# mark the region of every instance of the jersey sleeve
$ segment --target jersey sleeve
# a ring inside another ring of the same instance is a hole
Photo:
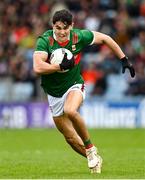
[[[45,37],[44,39],[41,35],[39,38],[38,36],[38,39],[36,43],[35,51],[43,51],[47,53],[48,53],[48,47],[47,49],[48,45],[48,44],[46,40],[45,41]]]
[[[92,43],[94,38],[94,36],[93,32],[92,32],[88,30],[81,30],[83,41],[84,45],[86,46]]]

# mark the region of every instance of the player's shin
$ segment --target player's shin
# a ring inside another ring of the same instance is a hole
[[[86,157],[86,155],[85,146],[84,146],[82,141],[80,137],[79,136],[77,137],[73,138],[75,137],[65,137],[65,138],[67,142],[72,148],[74,150],[81,155],[85,157]]]

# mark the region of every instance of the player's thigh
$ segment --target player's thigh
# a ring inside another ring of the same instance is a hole
[[[72,123],[68,117],[64,115],[57,117],[53,117],[55,124],[58,130],[66,137],[71,137],[76,135],[76,132],[72,124]]]
[[[81,105],[83,101],[83,96],[81,92],[77,90],[72,90],[74,91],[70,91],[67,96],[64,104],[64,113],[65,111],[66,110],[78,110],[78,109]]]

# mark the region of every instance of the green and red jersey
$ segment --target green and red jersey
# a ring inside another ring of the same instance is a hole
[[[74,56],[75,60],[75,67],[68,71],[63,73],[57,72],[50,74],[41,75],[41,85],[46,93],[52,96],[57,97],[61,97],[72,85],[80,83],[84,83],[84,81],[80,73],[80,66],[81,52],[83,48],[92,43],[93,39],[93,34],[90,30],[86,30],[72,29],[70,33],[70,37],[68,41],[64,43],[60,43],[55,40],[55,37],[53,33],[53,30],[49,30],[44,33],[43,35],[38,38],[35,51],[43,51],[47,53],[48,53],[48,57],[50,56],[53,51],[59,48],[65,48],[71,51]],[[48,61],[49,63],[49,58]]]

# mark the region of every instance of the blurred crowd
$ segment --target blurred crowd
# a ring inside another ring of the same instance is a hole
[[[145,94],[145,0],[60,0],[5,0],[0,2],[0,101],[16,101],[41,100],[40,77],[36,76],[32,70],[33,62],[33,54],[37,37],[51,27],[51,19],[54,11],[66,8],[70,10],[74,17],[75,28],[87,29],[102,32],[109,35],[117,42],[133,64],[134,64],[136,72],[136,77],[131,79],[128,72],[122,76],[121,69],[121,64],[117,57],[105,46],[99,46],[95,45],[85,48],[83,52],[81,67],[82,74],[86,83],[88,96],[86,97],[97,96],[109,99],[121,99],[125,97],[143,97]]]

